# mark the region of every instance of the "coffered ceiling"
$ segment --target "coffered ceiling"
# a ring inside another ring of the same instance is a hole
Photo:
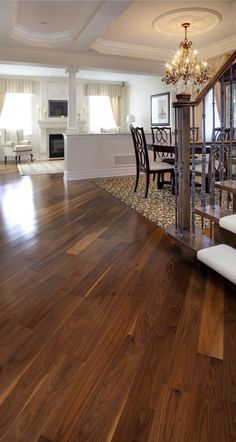
[[[184,1],[110,0],[83,1],[77,0],[29,0],[8,0],[0,2],[0,62],[33,64],[33,65],[63,68],[67,66],[76,66],[82,69],[89,69],[146,74],[162,74],[164,64],[176,49],[183,36],[182,22],[190,22],[189,38],[193,40],[193,46],[199,49],[202,57],[209,58],[236,49],[236,1],[227,0],[213,1]]]

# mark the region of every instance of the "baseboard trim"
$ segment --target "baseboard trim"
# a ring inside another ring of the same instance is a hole
[[[77,171],[69,172],[65,170],[64,173],[64,178],[66,181],[73,180],[79,180],[95,178],[117,177],[131,175],[135,175],[136,173],[136,169],[133,165],[128,167],[124,167],[117,169],[94,170],[88,171]]]

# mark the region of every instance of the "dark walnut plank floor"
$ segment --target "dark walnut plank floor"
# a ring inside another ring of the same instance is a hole
[[[0,262],[0,440],[6,442],[89,442],[122,442],[145,441],[149,442],[236,441],[236,290],[218,276],[204,267],[198,267],[189,252],[183,250],[159,228],[105,192],[88,181],[64,183],[61,174],[19,177],[16,165],[0,166],[0,245],[1,249]]]

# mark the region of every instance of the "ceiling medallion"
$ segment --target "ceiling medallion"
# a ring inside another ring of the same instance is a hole
[[[170,11],[167,12],[158,16],[152,21],[152,25],[155,30],[163,34],[173,36],[181,36],[181,27],[182,23],[187,22],[191,24],[191,35],[195,35],[204,33],[213,29],[220,23],[222,17],[217,11],[206,8],[191,7],[187,8],[183,8]]]

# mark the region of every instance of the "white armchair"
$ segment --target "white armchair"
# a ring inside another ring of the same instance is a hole
[[[4,144],[5,165],[7,162],[7,157],[15,157],[16,161],[16,163],[21,160],[21,156],[30,156],[32,162],[33,161],[32,144],[30,140],[25,140],[23,130],[15,130],[17,131],[11,130],[1,129],[2,138],[3,146]]]

